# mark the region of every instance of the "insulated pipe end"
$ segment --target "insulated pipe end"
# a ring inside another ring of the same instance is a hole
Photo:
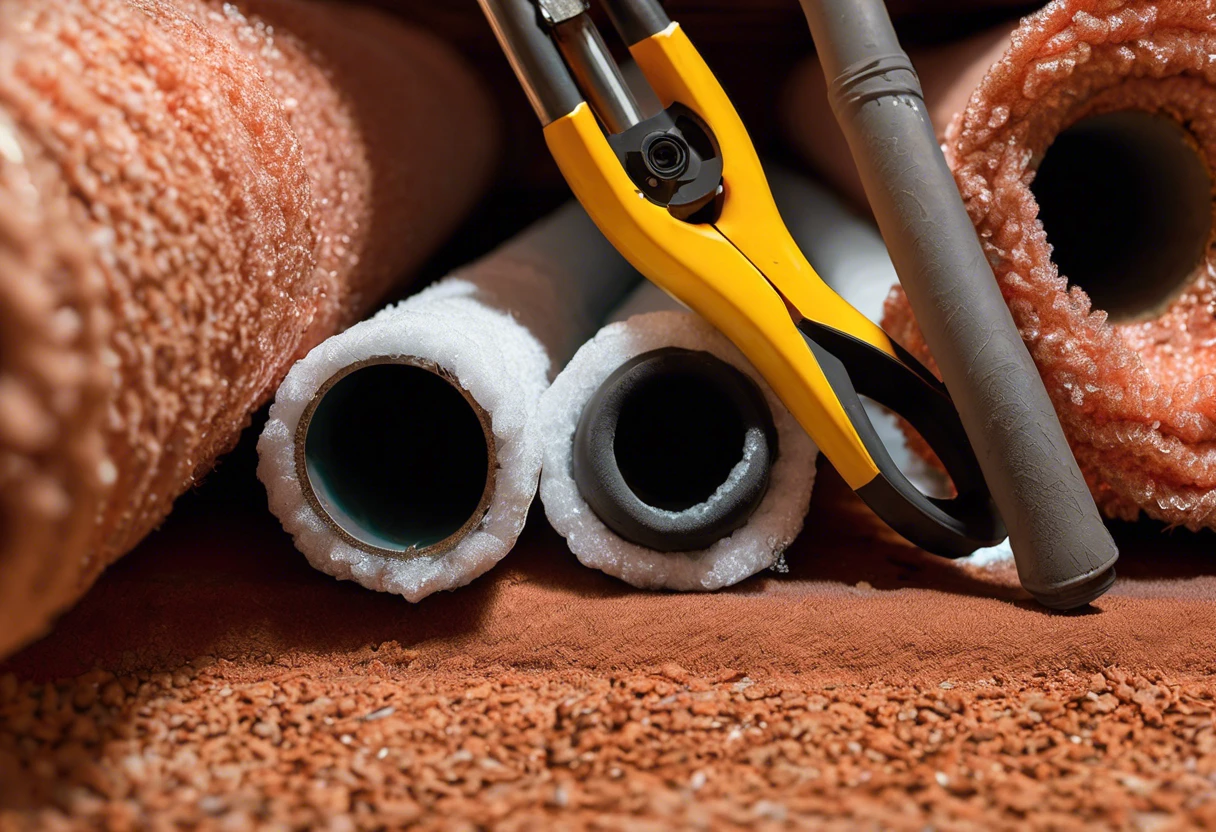
[[[482,521],[494,496],[496,447],[490,416],[454,378],[432,362],[406,356],[378,356],[345,367],[322,383],[302,414],[294,437],[296,472],[304,496],[315,513],[346,543],[366,553],[401,559],[442,554],[452,549]]]
[[[600,386],[583,411],[573,441],[573,475],[581,495],[606,526],[626,540],[662,552],[703,550],[745,524],[761,503],[767,491],[778,444],[773,416],[761,390],[751,378],[730,364],[706,352],[665,347],[637,356],[621,366]]]

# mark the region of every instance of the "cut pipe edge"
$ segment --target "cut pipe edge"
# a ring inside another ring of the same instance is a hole
[[[1064,278],[1088,293],[1095,309],[1106,311],[1112,323],[1131,323],[1157,318],[1191,284],[1213,241],[1213,177],[1195,137],[1172,117],[1139,110],[1123,110],[1084,117],[1060,133],[1044,153],[1030,187],[1039,206],[1039,216],[1053,250],[1052,258]]]
[[[374,356],[342,368],[321,384],[300,417],[294,439],[296,473],[304,497],[315,514],[345,543],[365,553],[401,560],[442,555],[452,550],[483,522],[495,495],[497,447],[490,415],[451,373],[431,361],[413,356]]]
[[[644,352],[621,365],[602,383],[584,407],[574,437],[572,467],[579,493],[599,519],[622,539],[659,552],[685,552],[705,549],[745,525],[765,498],[779,447],[772,411],[757,383],[731,364],[705,351],[668,347]]]

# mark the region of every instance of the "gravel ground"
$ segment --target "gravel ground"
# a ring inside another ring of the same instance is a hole
[[[806,533],[787,555],[790,572],[758,576],[730,591],[708,595],[641,593],[578,564],[543,523],[532,523],[516,551],[481,581],[415,605],[333,580],[309,569],[268,515],[239,454],[233,466],[179,508],[164,529],[110,571],[48,637],[0,665],[0,832],[23,829],[537,829],[807,828],[958,829],[1160,829],[1216,827],[1216,576],[1210,536],[1122,527],[1119,586],[1082,615],[1048,615],[1026,600],[1009,569],[965,570],[894,541],[828,469],[821,471]]]
[[[170,673],[119,676],[96,671],[62,683],[36,684],[5,675],[0,686],[0,829],[77,827],[160,828],[181,824],[210,829],[281,828],[370,829],[411,825],[421,829],[472,829],[867,828],[901,829],[1098,828],[1164,829],[1216,825],[1216,735],[1213,730],[1216,684],[1108,671],[1099,674],[950,680],[927,686],[809,684],[797,677],[750,678],[735,671],[697,677],[677,665],[617,675],[504,671],[480,675],[431,674],[411,669],[415,652],[386,645],[343,663],[200,660]]]

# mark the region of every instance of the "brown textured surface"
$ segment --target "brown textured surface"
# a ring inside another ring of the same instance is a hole
[[[111,824],[200,823],[209,828],[244,828],[249,824],[365,828],[416,821],[420,828],[534,829],[540,823],[603,829],[789,827],[958,828],[1172,828],[1164,823],[1211,823],[1216,630],[1216,575],[1210,562],[1211,536],[1123,526],[1122,582],[1091,611],[1067,616],[1047,615],[1014,589],[1012,571],[967,571],[891,539],[831,471],[822,471],[806,532],[788,555],[790,573],[763,575],[713,596],[642,593],[578,564],[543,522],[533,522],[514,554],[476,584],[413,605],[314,573],[257,502],[234,499],[250,465],[237,459],[136,552],[111,569],[50,637],[13,658],[0,675],[0,827],[48,826],[65,816]]]
[[[1216,20],[1210,2],[1095,2],[1072,0],[1053,4],[1020,24],[1007,50],[1000,31],[941,57],[927,71],[926,94],[938,125],[946,124],[945,150],[1015,320],[1046,383],[1071,444],[1101,508],[1110,516],[1131,520],[1140,514],[1195,529],[1216,524],[1216,426],[1212,304],[1214,248],[1180,295],[1151,320],[1114,324],[1056,269],[1029,185],[1036,162],[1060,131],[1086,116],[1128,109],[1165,115],[1185,126],[1210,168],[1216,160],[1216,77],[1208,57],[1216,50]],[[838,155],[829,139],[821,144],[808,129],[812,104],[803,112],[792,106],[812,90],[809,70],[792,83],[787,99],[792,130],[808,153],[823,153],[829,169]],[[928,354],[902,293],[891,299],[884,322],[892,334],[927,362]],[[966,109],[952,115],[967,90]]]
[[[705,597],[640,592],[579,566],[542,522],[533,522],[516,552],[476,584],[411,605],[311,571],[263,507],[246,445],[141,548],[113,567],[50,636],[0,667],[0,828],[333,828],[574,829],[765,828],[1177,828],[1212,825],[1215,577],[1211,535],[1121,526],[1121,584],[1085,614],[1052,617],[1014,588],[1012,572],[964,570],[909,548],[885,532],[830,471],[821,474],[806,532],[789,554],[790,573],[761,575],[728,592]]]
[[[105,565],[129,549],[165,516],[174,499],[227,450],[299,351],[361,314],[448,232],[489,178],[495,140],[492,108],[469,72],[435,39],[371,11],[290,0],[252,0],[264,19],[244,16],[235,5],[199,0],[29,0],[0,7],[0,110],[6,150],[0,177],[7,214],[0,218],[5,349],[0,374],[0,505],[4,505],[0,654],[44,627],[50,615],[79,595]]]
[[[295,828],[366,829],[779,829],[1175,829],[1216,824],[1211,778],[1216,775],[1215,690],[1211,682],[1126,673],[1116,667],[1091,676],[1056,670],[1034,679],[1011,679],[1004,674],[929,685],[851,684],[820,688],[795,677],[750,677],[736,670],[700,677],[671,662],[662,668],[611,675],[509,671],[432,675],[415,670],[408,651],[352,657],[339,666],[279,662],[265,667],[205,659],[169,672],[120,676],[99,672],[59,685],[30,685],[0,676],[0,825],[17,829],[97,826],[114,829],[180,824],[203,829]]]
[[[1060,666],[1091,673],[1109,664],[1193,674],[1216,672],[1216,568],[1209,565],[1210,534],[1162,534],[1154,528],[1125,527],[1119,584],[1094,609],[1078,615],[1049,615],[1018,588],[1012,565],[995,571],[967,569],[912,548],[882,526],[825,466],[805,532],[788,554],[789,574],[764,573],[731,590],[712,594],[643,593],[578,564],[537,514],[515,551],[484,578],[456,592],[440,593],[414,605],[312,571],[254,492],[247,503],[190,501],[158,534],[113,568],[58,625],[53,635],[9,660],[12,668],[37,677],[73,676],[98,666],[118,672],[176,666],[200,655],[273,657],[294,653],[338,656],[389,640],[420,651],[418,669],[467,671],[494,664],[549,671],[575,668],[605,673],[678,661],[693,672],[711,673],[728,666],[774,674],[802,673],[818,680],[928,682],[943,674],[969,674],[985,668],[1021,675]]]

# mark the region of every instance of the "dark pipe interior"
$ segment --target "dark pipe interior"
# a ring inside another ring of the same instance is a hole
[[[307,424],[304,451],[308,484],[321,508],[340,529],[360,544],[393,553],[432,547],[459,533],[481,508],[491,486],[489,437],[477,409],[454,384],[431,370],[410,364],[388,362],[368,364],[347,374],[322,393]]]
[[[646,504],[668,511],[683,511],[706,501],[726,480],[743,455],[746,426],[738,406],[722,387],[707,384],[703,376],[687,374],[654,377],[639,385],[622,404],[614,445],[617,462],[628,487]]]
[[[1095,308],[1107,311],[1112,321],[1123,322],[1155,317],[1182,290],[1205,255],[1212,233],[1212,178],[1190,134],[1173,119],[1138,111],[1123,111],[1085,118],[1061,133],[1044,154],[1031,187],[1040,207],[1040,215],[1060,273],[1089,294]]]
[[[702,550],[746,524],[766,495],[779,446],[771,411],[759,386],[744,373],[708,352],[667,347],[639,355],[621,365],[603,382],[584,407],[573,440],[572,472],[580,492],[594,513],[620,537],[651,549],[665,552]]]

